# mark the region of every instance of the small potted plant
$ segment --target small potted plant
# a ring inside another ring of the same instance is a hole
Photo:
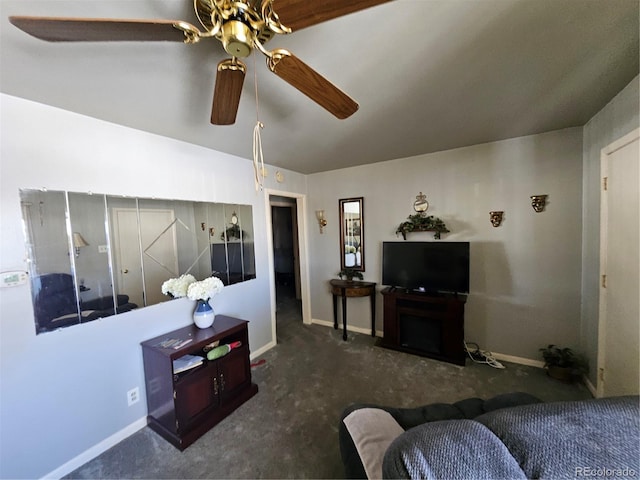
[[[346,277],[347,281],[353,281],[354,278],[357,278],[361,280],[363,279],[363,276],[361,271],[351,268],[346,267],[338,273],[338,274],[340,278]]]
[[[572,349],[567,347],[563,348],[558,347],[550,343],[546,348],[540,348],[543,358],[545,362],[544,366],[547,370],[547,374],[553,378],[569,383],[573,382],[576,377],[588,373],[588,365],[587,361],[582,355],[575,353]]]

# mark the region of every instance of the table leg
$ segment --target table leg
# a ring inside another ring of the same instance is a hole
[[[343,327],[343,340],[346,341],[347,339],[347,313],[346,292],[343,293],[345,293],[342,297],[342,305]]]
[[[337,329],[338,327],[337,312],[337,298],[335,294],[333,294],[333,309],[334,325],[334,329]]]
[[[371,298],[371,312],[372,316],[371,323],[371,336],[375,338],[375,322],[376,316],[375,314],[376,304],[375,289],[374,291],[370,298]]]

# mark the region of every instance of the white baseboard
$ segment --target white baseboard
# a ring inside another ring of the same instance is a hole
[[[492,354],[496,359],[512,363],[540,368],[544,368],[544,362],[532,359],[497,353],[492,352]],[[369,335],[370,331],[368,328],[356,327],[348,325],[346,330]],[[333,328],[333,322],[317,319],[312,319],[312,323],[327,327]],[[383,331],[376,331],[376,337],[383,337]],[[342,328],[340,324],[338,328]]]
[[[356,327],[355,326],[347,325],[347,331],[350,331],[363,334],[370,335],[372,331],[368,328]],[[335,323],[324,320],[316,319],[312,319],[311,323],[316,324],[327,327],[333,328],[334,324]],[[376,337],[382,337],[382,331],[376,331]],[[342,328],[342,324],[339,324],[339,328]]]
[[[59,479],[70,473],[101,454],[113,446],[122,441],[147,425],[146,416],[135,421],[126,427],[85,451],[79,455],[42,477],[44,479]],[[261,355],[276,345],[276,341],[272,341],[260,349],[250,354],[251,360]]]
[[[133,434],[143,428],[147,426],[146,416],[135,421],[126,427],[100,442],[69,461],[42,477],[45,479],[59,479],[75,470]]]
[[[512,363],[518,364],[540,368],[544,368],[544,362],[542,361],[509,355],[492,352],[493,357],[500,361],[504,361]]]
[[[267,351],[276,346],[276,342],[277,341],[273,340],[261,348],[255,351],[250,353],[250,359],[251,361],[263,354]]]
[[[594,398],[598,398],[597,392],[597,388],[593,385],[589,378],[585,375],[583,375],[582,380],[585,385],[588,389]]]

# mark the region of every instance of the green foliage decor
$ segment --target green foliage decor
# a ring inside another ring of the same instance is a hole
[[[361,271],[353,269],[354,268],[345,268],[339,272],[338,273],[338,274],[341,280],[342,279],[344,275],[348,281],[352,281],[354,279],[352,278],[357,278],[361,280],[363,279],[363,275]]]
[[[407,217],[408,221],[401,223],[396,230],[396,235],[401,234],[406,241],[406,234],[415,231],[434,231],[434,239],[441,239],[441,233],[450,233],[443,221],[439,218],[432,216],[428,216],[418,213]]]
[[[220,236],[220,239],[224,241],[224,240],[239,239],[246,236],[246,233],[243,231],[241,231],[239,225],[235,224],[231,224]]]
[[[558,347],[555,345],[551,344],[546,347],[538,349],[542,352],[543,358],[545,362],[544,367],[546,368],[553,367],[566,368],[570,370],[573,375],[587,374],[588,370],[588,362],[582,355],[575,353],[572,349],[567,347],[563,348]]]

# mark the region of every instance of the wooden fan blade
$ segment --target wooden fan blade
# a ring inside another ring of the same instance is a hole
[[[267,59],[267,63],[270,70],[341,120],[350,116],[358,110],[358,104],[325,78],[288,51],[280,49],[273,52],[273,58]]]
[[[211,117],[211,123],[217,125],[231,125],[235,122],[245,75],[246,67],[243,63],[236,59],[229,59],[221,61],[218,65],[214,93]]]
[[[182,42],[186,39],[183,31],[174,27],[177,23],[189,27],[197,31],[195,27],[181,21],[167,20],[130,20],[74,18],[42,17],[12,16],[8,18],[14,26],[39,39],[52,42],[95,41],[177,41]]]
[[[278,16],[282,24],[290,28],[294,31],[326,21],[371,7],[391,1],[392,0],[325,0],[321,1],[307,0],[273,0],[273,9]]]

